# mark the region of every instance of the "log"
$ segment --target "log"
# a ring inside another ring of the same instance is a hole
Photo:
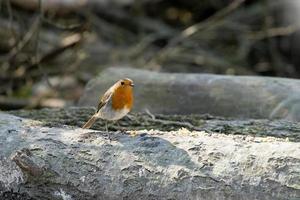
[[[107,133],[99,130],[83,129],[73,126],[69,126],[56,123],[45,123],[46,119],[66,120],[66,113],[71,118],[79,115],[86,116],[90,114],[91,109],[76,108],[64,110],[47,109],[35,112],[23,111],[17,115],[35,116],[36,112],[45,116],[40,121],[18,117],[7,113],[0,113],[0,198],[16,196],[27,198],[42,199],[184,199],[275,199],[295,199],[300,197],[300,143],[277,137],[248,135],[230,133],[226,135],[222,133],[199,131],[190,131],[185,128],[169,131],[153,130],[111,131]],[[225,124],[229,126],[239,121],[229,120],[225,122],[218,118],[203,116],[201,123],[206,122]],[[272,121],[271,124],[277,124],[283,131],[290,125],[282,121]],[[145,114],[132,116],[132,124],[138,124]],[[163,116],[150,116],[146,117],[157,120]],[[192,116],[185,116],[186,121],[195,120]],[[291,134],[295,134],[296,129],[286,130]],[[169,120],[175,120],[176,116],[169,116]],[[79,117],[77,124],[81,125],[82,121]],[[250,127],[249,132],[257,130]]]
[[[267,77],[249,76],[233,76],[206,74],[178,73],[165,73],[129,68],[123,68],[114,67],[104,70],[95,78],[88,83],[78,105],[81,106],[95,106],[100,96],[115,82],[121,78],[129,77],[135,82],[134,92],[135,96],[134,110],[138,112],[142,112],[146,109],[155,114],[204,114],[208,113],[217,116],[240,118],[274,119],[277,118],[295,121],[300,121],[299,108],[300,110],[300,81],[295,79]]]

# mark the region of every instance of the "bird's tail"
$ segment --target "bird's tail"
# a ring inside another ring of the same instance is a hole
[[[82,128],[89,128],[94,124],[97,119],[97,118],[94,114],[83,126]]]

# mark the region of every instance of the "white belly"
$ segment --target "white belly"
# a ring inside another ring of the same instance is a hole
[[[112,110],[111,106],[107,105],[106,105],[102,107],[97,114],[97,118],[98,117],[102,119],[108,120],[112,120],[112,121],[120,119],[124,117],[130,110],[127,108],[122,109],[113,111]]]

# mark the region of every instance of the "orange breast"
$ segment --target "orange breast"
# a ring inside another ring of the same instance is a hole
[[[133,104],[133,94],[132,87],[128,87],[130,86],[126,87],[118,87],[115,91],[112,97],[112,107],[116,110],[118,110],[126,108],[131,109]]]

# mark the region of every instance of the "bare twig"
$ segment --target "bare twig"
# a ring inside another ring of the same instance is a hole
[[[202,128],[195,126],[188,122],[184,122],[174,121],[159,119],[148,119],[148,121],[156,123],[160,123],[160,124],[169,126],[170,125],[178,126],[187,128],[191,130],[200,131],[204,131],[210,133],[211,133],[211,131],[204,128]]]
[[[188,37],[196,33],[213,25],[221,20],[222,20],[229,15],[235,10],[241,6],[245,1],[246,0],[236,0],[229,4],[228,6],[217,12],[213,15],[205,20],[199,23],[193,25],[187,28],[181,33],[180,37],[184,37],[182,38]]]
[[[39,12],[40,12],[38,16],[38,21],[36,33],[35,44],[35,59],[36,61],[39,60],[39,37],[40,31],[42,20],[42,14],[43,16],[42,8],[42,4],[41,0],[38,0],[38,2]],[[39,63],[38,66],[40,69]]]
[[[291,70],[287,70],[287,66],[285,65],[282,57],[277,47],[275,40],[274,41],[271,37],[267,37],[266,40],[272,64],[275,69],[278,76],[282,76],[287,75],[285,74],[290,72]],[[265,34],[265,35],[269,35],[269,31],[273,25],[274,24],[274,20],[272,15],[271,15],[269,2],[270,1],[266,0],[264,2],[264,18],[265,16],[264,24],[265,30],[264,28]],[[292,74],[293,74],[293,70],[292,69]]]
[[[55,57],[59,55],[68,49],[69,49],[80,43],[82,39],[82,35],[80,33],[76,33],[71,35],[70,35],[63,38],[60,46],[56,48],[51,50],[47,53],[41,57],[37,60],[36,60],[29,66],[26,68],[31,69],[35,67],[40,65],[39,64],[43,63],[55,58]]]
[[[151,119],[155,120],[155,115],[152,114],[149,110],[150,109],[145,109],[145,113],[149,115],[151,118]]]
[[[8,11],[9,17],[9,28],[12,35],[15,41],[16,41],[17,37],[16,38],[16,34],[13,28],[13,23],[12,25],[13,21],[13,13],[10,0],[7,0],[6,2],[6,6]]]
[[[147,121],[157,123],[168,126],[172,125],[175,126],[183,127],[187,128],[191,130],[200,131],[204,131],[210,133],[211,133],[211,131],[204,128],[202,128],[195,126],[188,122],[173,121],[169,120],[161,119],[157,119],[155,115],[154,115],[147,109],[146,108],[145,113],[151,118],[147,118]]]
[[[107,8],[103,7],[98,6],[100,7],[93,8],[93,10],[98,16],[107,21],[115,24],[134,33],[136,33],[140,31],[153,33],[159,33],[169,35],[173,34],[175,31],[174,29],[156,20],[150,19],[152,18],[142,17],[133,17],[129,15],[121,9],[110,7],[110,9],[105,9]]]
[[[58,29],[71,31],[81,29],[86,26],[86,24],[78,23],[74,24],[74,23],[69,25],[65,25],[60,23],[55,22],[48,18],[43,17],[43,22],[44,22]]]
[[[276,37],[281,36],[286,36],[294,33],[300,29],[300,26],[293,24],[295,25],[291,25],[284,27],[279,27],[269,28],[266,30],[250,33],[247,37],[248,39],[253,40],[262,40],[268,38]]]
[[[179,43],[186,38],[198,32],[213,26],[223,19],[229,15],[235,10],[241,6],[245,1],[246,0],[235,0],[230,4],[226,7],[205,20],[199,23],[193,25],[189,27],[184,30],[178,35],[172,38],[166,46],[159,51],[158,52],[147,64],[148,65],[155,65],[156,61],[159,60],[163,59],[171,50],[172,52],[172,47],[176,46]]]
[[[43,76],[47,83],[49,87],[53,88],[53,87],[49,80],[48,76],[45,72],[41,67],[39,60],[40,60],[39,53],[39,39],[41,24],[42,26],[43,14],[42,1],[40,0],[38,0],[39,15],[38,16],[38,24],[36,33],[35,48],[35,57],[34,61],[36,64],[41,74],[43,74]]]
[[[32,24],[28,31],[24,36],[12,50],[8,53],[7,60],[11,60],[12,59],[26,46],[33,36],[37,29],[38,28],[39,20],[37,17]]]

